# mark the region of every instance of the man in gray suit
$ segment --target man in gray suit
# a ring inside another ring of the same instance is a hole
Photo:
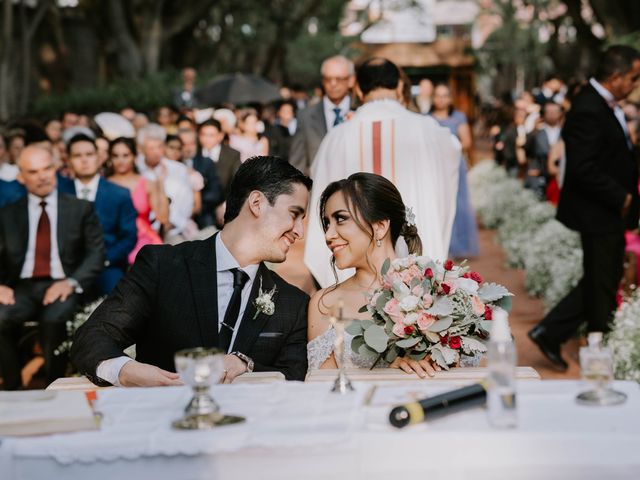
[[[66,338],[66,321],[71,319],[77,305],[79,295],[92,285],[104,265],[105,251],[101,226],[91,203],[57,191],[56,173],[51,153],[42,147],[28,146],[22,152],[18,162],[19,170],[18,179],[26,188],[28,195],[0,209],[0,366],[4,379],[4,388],[11,391],[20,387],[20,362],[16,344],[24,321],[34,319],[39,321],[40,340],[44,355],[47,381],[51,382],[65,373],[66,355],[54,355],[55,350]]]
[[[342,56],[335,56],[327,59],[323,62],[321,67],[322,83],[325,94],[320,102],[301,111],[298,120],[298,126],[292,141],[289,160],[291,164],[306,174],[308,174],[317,151],[324,137],[332,127],[343,122],[351,109],[351,101],[350,92],[354,85],[355,79],[353,62]]]

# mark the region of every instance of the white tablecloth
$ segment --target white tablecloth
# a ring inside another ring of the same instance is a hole
[[[99,392],[97,407],[104,415],[102,430],[29,439],[3,439],[0,449],[0,479],[58,478],[92,480],[122,478],[185,479],[235,478],[278,479],[322,479],[338,476],[345,478],[385,479],[419,474],[430,479],[587,479],[640,478],[640,390],[636,383],[616,382],[616,388],[629,394],[629,401],[618,407],[586,407],[575,404],[575,396],[582,388],[578,381],[518,382],[518,428],[506,432],[489,429],[484,410],[479,408],[402,430],[395,430],[387,424],[388,404],[408,393],[416,398],[458,386],[452,382],[406,382],[381,383],[368,406],[363,405],[372,383],[358,382],[356,394],[345,396],[328,394],[328,384],[277,383],[273,384],[216,386],[213,391],[224,412],[246,415],[247,423],[204,432],[172,432],[169,421],[179,416],[191,393],[185,388],[111,390]]]

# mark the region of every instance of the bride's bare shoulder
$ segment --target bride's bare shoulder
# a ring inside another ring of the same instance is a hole
[[[311,339],[325,332],[329,327],[329,322],[328,317],[331,313],[336,303],[338,296],[340,285],[322,289],[313,294],[309,302],[308,317],[308,337]]]

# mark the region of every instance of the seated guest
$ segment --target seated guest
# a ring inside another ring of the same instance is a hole
[[[57,191],[55,169],[50,152],[39,147],[31,146],[24,149],[19,158],[19,180],[26,188],[28,195],[0,210],[0,361],[6,389],[13,390],[21,387],[20,364],[17,346],[22,326],[26,321],[35,319],[40,322],[40,341],[44,354],[46,376],[48,383],[65,374],[66,356],[53,354],[55,350],[66,338],[66,321],[70,320],[77,306],[79,294],[91,287],[101,270],[104,262],[104,246],[99,221],[91,204]]]
[[[0,180],[0,208],[6,205],[14,202],[18,200],[26,194],[25,190],[23,186],[17,181],[9,181]]]
[[[238,131],[230,136],[229,145],[240,152],[241,160],[243,162],[254,156],[267,155],[269,151],[269,144],[268,139],[259,132],[259,119],[256,109],[249,108],[241,111],[238,123]]]
[[[169,224],[166,229],[164,241],[173,244],[189,239],[192,234],[191,229],[191,220],[194,204],[194,197],[187,167],[182,163],[169,160],[165,156],[165,145],[166,133],[160,125],[150,123],[138,131],[137,142],[142,154],[138,156],[136,163],[137,168],[144,177],[154,181],[162,182],[165,194],[169,199]]]
[[[7,182],[14,181],[16,178],[18,173],[18,169],[16,165],[10,163],[10,159],[6,144],[5,138],[0,134],[0,180],[7,181]]]
[[[195,135],[194,131],[182,132],[181,136],[173,135],[168,135],[166,141],[165,156],[170,160],[183,163],[187,166],[190,182],[193,192],[194,203],[192,213],[193,217],[199,216],[202,210],[202,191],[205,186],[205,181],[203,175],[198,171],[193,168],[193,158],[197,149]],[[192,152],[189,157],[185,158],[183,153],[188,151]],[[189,145],[184,144],[182,138],[188,139]],[[198,225],[194,223],[194,228],[198,230]]]
[[[134,207],[137,212],[136,224],[137,230],[137,242],[134,248],[129,254],[129,263],[133,264],[137,254],[142,247],[148,244],[163,244],[162,239],[151,224],[151,218],[158,220],[161,225],[166,225],[168,221],[169,202],[164,192],[162,183],[146,179],[138,173],[135,165],[136,149],[134,140],[123,137],[119,137],[112,141],[109,149],[108,180],[129,190]]]
[[[181,383],[174,366],[174,353],[180,349],[196,347],[218,347],[228,353],[224,358],[225,382],[230,382],[239,375],[253,371],[281,371],[289,380],[303,380],[307,371],[306,348],[306,319],[308,296],[283,280],[265,266],[264,262],[283,263],[292,244],[304,235],[303,222],[307,207],[311,180],[283,160],[275,157],[259,157],[243,163],[233,180],[228,198],[224,230],[203,241],[187,242],[177,246],[148,246],[142,249],[131,271],[77,332],[71,354],[74,363],[93,383],[138,386],[177,385]],[[273,312],[256,306],[256,295],[265,292],[272,299]],[[136,361],[124,355],[123,350],[136,343]]]
[[[76,180],[60,179],[60,191],[75,195],[80,199],[94,202],[97,215],[101,223],[106,251],[106,257],[105,268],[98,278],[96,284],[96,293],[101,295],[110,293],[123,275],[128,266],[128,255],[134,249],[137,238],[136,219],[137,215],[128,190],[113,183],[101,177],[98,172],[101,166],[98,159],[97,148],[93,139],[87,136],[80,134],[71,138],[67,147],[70,167]]]

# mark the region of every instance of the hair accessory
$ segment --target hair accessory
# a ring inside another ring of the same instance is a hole
[[[377,238],[379,239],[376,239],[376,243],[377,247],[381,247],[382,246],[382,242],[381,239]]]
[[[409,226],[415,226],[415,214],[413,211],[412,207],[405,207],[405,223]]]

